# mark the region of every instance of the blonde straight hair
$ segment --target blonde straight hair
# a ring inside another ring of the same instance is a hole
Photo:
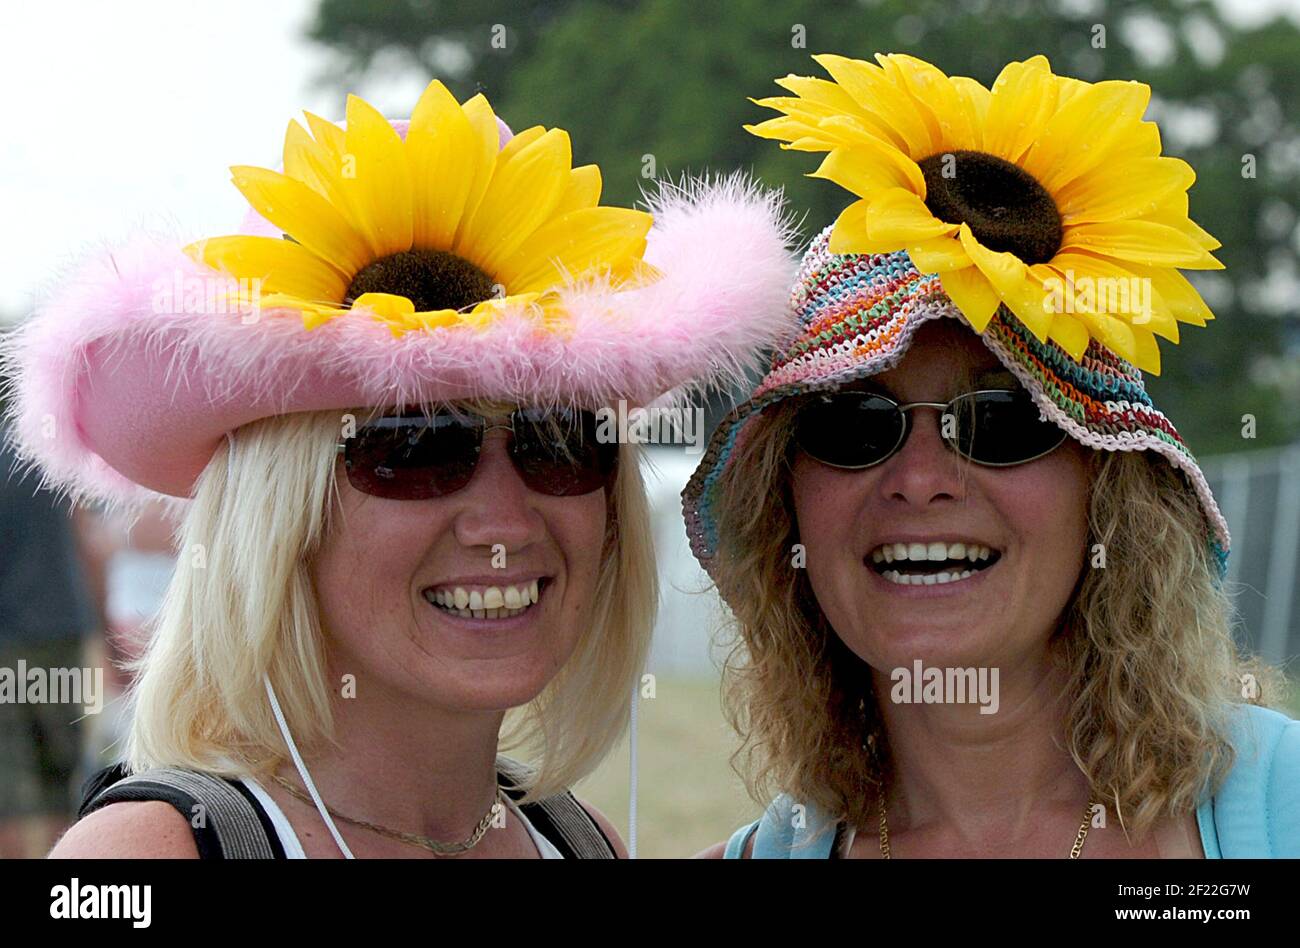
[[[336,447],[345,416],[336,410],[278,416],[253,422],[231,433],[201,474],[179,530],[177,564],[131,693],[132,724],[125,753],[129,768],[174,767],[230,776],[268,774],[290,757],[266,695],[263,676],[269,676],[295,742],[306,758],[333,742],[332,691],[326,679],[325,646],[308,565],[334,522]],[[653,543],[638,447],[624,443],[619,449],[618,470],[608,501],[605,552],[598,576],[594,614],[567,663],[530,704],[506,712],[499,749],[519,751],[536,769],[525,803],[559,793],[593,771],[618,742],[628,722],[631,699],[647,658],[658,599]]]

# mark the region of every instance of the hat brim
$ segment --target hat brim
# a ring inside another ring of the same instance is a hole
[[[1172,425],[1145,394],[1139,370],[1093,341],[1080,364],[1055,343],[1039,341],[1003,307],[977,337],[1026,389],[1043,416],[1087,448],[1109,451],[1150,451],[1161,456],[1183,474],[1196,495],[1206,522],[1208,546],[1220,577],[1225,576],[1230,539],[1227,523],[1195,458]],[[698,466],[682,493],[682,508],[692,552],[713,580],[718,545],[718,524],[713,513],[721,476],[764,408],[793,396],[837,388],[895,367],[904,358],[918,329],[930,320],[956,318],[974,332],[935,278],[918,273],[901,251],[892,264],[912,285],[906,306],[896,308],[871,328],[869,337],[852,338],[783,363],[763,378],[750,399],[736,407],[715,429]],[[829,228],[813,241],[803,267],[826,257]],[[856,303],[866,312],[879,301],[864,299]],[[844,316],[853,308],[841,303]]]
[[[646,286],[620,291],[601,281],[574,283],[559,294],[567,318],[564,332],[547,331],[522,310],[503,313],[484,329],[460,327],[410,332],[396,339],[385,325],[358,312],[306,331],[296,311],[263,311],[259,316],[222,311],[220,301],[186,298],[189,289],[219,275],[180,252],[181,240],[140,234],[123,246],[91,256],[4,344],[3,358],[13,376],[10,409],[19,458],[39,465],[46,485],[70,494],[130,505],[162,494],[185,498],[225,434],[252,420],[290,412],[435,403],[482,398],[552,407],[606,404],[620,399],[642,405],[674,389],[727,388],[743,379],[759,349],[778,329],[794,267],[788,222],[779,196],[737,175],[661,186],[647,201],[655,217],[645,257],[663,276]]]

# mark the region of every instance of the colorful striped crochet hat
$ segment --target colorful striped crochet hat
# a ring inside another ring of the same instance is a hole
[[[1187,191],[1196,175],[1184,161],[1161,155],[1157,126],[1142,119],[1151,91],[1142,83],[1109,81],[1092,84],[1053,74],[1044,56],[1008,64],[990,89],[967,77],[950,77],[914,56],[877,54],[877,64],[835,56],[815,56],[832,80],[790,76],[777,82],[794,95],[757,101],[783,114],[747,129],[795,150],[829,153],[814,176],[828,178],[859,198],[814,240],[805,257],[790,301],[794,325],[757,390],[720,425],[682,497],[693,552],[709,572],[719,544],[714,509],[719,479],[738,443],[761,410],[791,395],[830,389],[891,369],[903,358],[919,325],[942,316],[961,319],[1028,391],[1044,416],[1081,444],[1101,451],[1155,451],[1186,476],[1204,511],[1209,549],[1223,576],[1230,543],[1227,525],[1191,452],[1145,391],[1141,371],[1160,372],[1158,336],[1177,344],[1179,322],[1202,326],[1214,316],[1178,269],[1222,268],[1210,252],[1220,243],[1189,219]]]
[[[792,396],[839,387],[893,368],[904,357],[919,326],[944,316],[965,321],[936,276],[919,273],[904,251],[885,254],[831,254],[828,249],[830,226],[816,236],[804,257],[790,299],[790,313],[797,322],[795,338],[775,351],[770,370],[747,401],[731,412],[715,430],[700,463],[683,492],[683,508],[692,551],[709,574],[718,546],[717,522],[713,513],[720,477],[750,426],[768,406]],[[1111,451],[1151,450],[1159,454],[1184,473],[1199,498],[1207,523],[1207,540],[1221,576],[1225,574],[1230,539],[1227,526],[1197,462],[1169,420],[1152,403],[1137,369],[1094,341],[1078,362],[1054,342],[1041,343],[1011,314],[999,310],[979,338],[1028,391],[1044,416],[1086,447]]]

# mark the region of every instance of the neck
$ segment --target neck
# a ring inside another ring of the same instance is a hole
[[[886,795],[890,829],[949,832],[971,845],[992,835],[1005,839],[1027,835],[1043,807],[1077,804],[1081,814],[1087,793],[1086,779],[1064,747],[1063,717],[1066,674],[1053,666],[1046,651],[1013,667],[999,669],[999,706],[996,714],[982,714],[976,704],[907,704],[890,701],[890,677],[873,669],[873,678],[893,768],[893,778]]]
[[[504,711],[452,711],[422,702],[357,674],[356,697],[334,697],[335,743],[303,760],[325,805],[337,813],[450,843],[469,837],[496,799],[496,761],[498,735]],[[298,786],[302,781],[291,759],[278,769],[278,774]]]

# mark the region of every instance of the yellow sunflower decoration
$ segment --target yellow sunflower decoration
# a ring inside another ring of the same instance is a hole
[[[632,209],[598,206],[602,181],[597,165],[572,168],[570,140],[566,131],[538,126],[521,131],[500,149],[497,118],[481,94],[460,104],[440,82],[433,81],[417,102],[404,140],[379,112],[357,96],[347,97],[346,130],[307,112],[311,135],[295,121],[289,124],[284,147],[284,173],[245,165],[232,168],[233,181],[257,212],[285,233],[284,238],[238,235],[207,239],[185,248],[190,256],[240,280],[258,281],[257,303],[263,308],[299,310],[307,330],[357,309],[388,325],[396,337],[414,329],[462,325],[485,326],[504,309],[528,309],[550,327],[559,316],[557,290],[570,282],[598,275],[620,285],[653,278],[656,272],[642,260],[652,215]]]
[[[834,80],[790,76],[776,82],[794,95],[752,101],[784,114],[745,129],[795,150],[829,153],[813,176],[831,180],[859,197],[836,220],[828,248],[835,253],[883,253],[905,250],[920,272],[938,274],[944,290],[975,329],[982,332],[1002,303],[1041,341],[1054,340],[1078,361],[1092,338],[1142,369],[1158,375],[1160,358],[1155,335],[1178,343],[1178,321],[1202,326],[1214,316],[1179,269],[1222,269],[1210,252],[1221,244],[1189,219],[1187,190],[1196,177],[1187,162],[1162,155],[1158,127],[1142,120],[1151,92],[1147,85],[1131,81],[1086,82],[1054,75],[1043,55],[1006,65],[990,90],[968,77],[949,77],[929,63],[904,54],[877,54],[877,64],[833,55],[814,56]]]

